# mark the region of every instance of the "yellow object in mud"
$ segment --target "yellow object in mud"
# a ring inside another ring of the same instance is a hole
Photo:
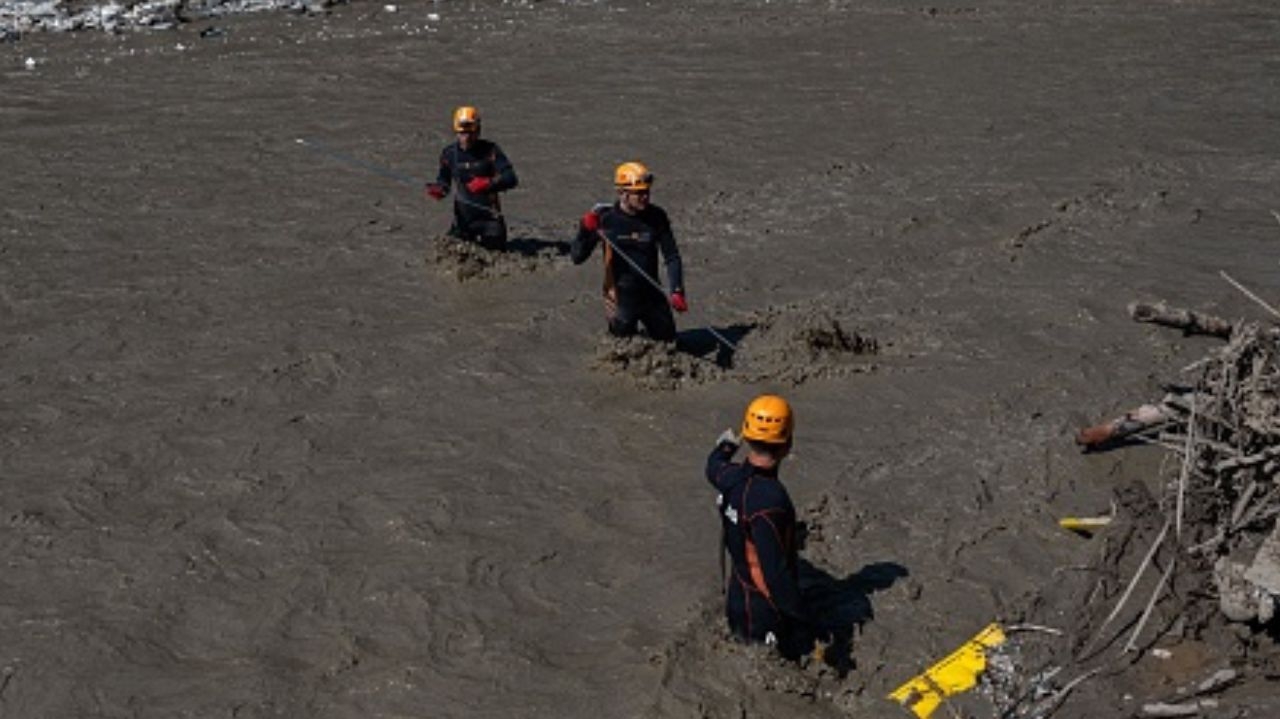
[[[987,651],[1006,642],[1006,635],[998,624],[994,623],[985,628],[955,651],[919,675],[911,679],[890,694],[889,698],[898,702],[921,719],[927,719],[950,696],[968,691],[976,685],[978,676],[985,670]]]
[[[1066,517],[1059,520],[1059,526],[1064,529],[1084,533],[1090,533],[1109,525],[1112,520],[1112,516],[1099,516],[1095,517]]]

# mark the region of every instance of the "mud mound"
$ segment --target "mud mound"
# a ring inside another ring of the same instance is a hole
[[[634,337],[622,338],[607,336],[599,343],[593,363],[594,368],[612,375],[626,377],[642,388],[672,390],[686,384],[698,384],[725,379],[727,370],[709,359],[685,351],[680,343],[667,343],[654,341],[644,337]]]
[[[757,645],[746,645],[732,640],[728,635],[718,597],[704,601],[697,614],[684,628],[680,636],[665,649],[651,658],[651,662],[663,666],[662,690],[656,697],[650,716],[688,716],[733,718],[761,716],[771,713],[762,708],[758,691],[762,689],[772,695],[768,703],[771,711],[783,706],[800,715],[814,716],[844,713],[856,704],[856,683],[842,678],[838,670],[808,656],[798,663],[782,659],[773,649]],[[826,705],[825,712],[814,704]]]
[[[743,380],[751,381],[773,380],[797,385],[814,378],[842,376],[875,370],[876,365],[864,357],[878,353],[878,344],[875,339],[845,328],[831,311],[801,304],[770,308],[756,317],[752,324],[754,329],[739,346],[739,357],[735,363]]]
[[[568,253],[568,243],[525,237],[511,238],[505,251],[489,250],[475,243],[461,240],[444,234],[433,241],[425,262],[441,274],[463,282],[492,279],[547,270],[555,266],[559,258]]]
[[[717,329],[703,327],[683,331],[675,344],[658,343],[642,338],[605,338],[596,353],[594,366],[611,374],[628,376],[639,386],[650,389],[675,389],[692,384],[731,380],[746,382],[775,382],[797,385],[814,378],[835,377],[876,370],[877,365],[865,358],[878,352],[878,342],[870,336],[848,329],[828,310],[798,304],[764,310],[748,322]]]

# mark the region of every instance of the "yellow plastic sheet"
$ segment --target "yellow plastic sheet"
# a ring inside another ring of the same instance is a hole
[[[921,719],[927,719],[943,702],[947,697],[970,690],[976,685],[978,676],[985,670],[987,651],[1004,643],[1006,637],[1001,627],[995,622],[984,629],[948,656],[932,666],[923,673],[911,679],[890,694],[889,698],[898,702]]]

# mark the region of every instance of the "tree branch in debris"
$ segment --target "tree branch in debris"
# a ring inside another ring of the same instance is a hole
[[[1172,307],[1162,302],[1151,304],[1136,302],[1129,304],[1129,313],[1135,321],[1156,324],[1182,330],[1186,335],[1194,335],[1198,334],[1216,336],[1224,339],[1229,338],[1233,329],[1232,323],[1217,317],[1182,308]]]

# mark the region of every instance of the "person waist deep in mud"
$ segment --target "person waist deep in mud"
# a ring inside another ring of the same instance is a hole
[[[732,461],[741,440],[731,429],[722,433],[707,460],[706,478],[718,492],[717,503],[722,525],[724,548],[731,558],[732,570],[726,581],[726,615],[731,632],[740,640],[775,645],[784,656],[795,659],[812,650],[816,636],[815,623],[801,595],[798,580],[799,560],[795,509],[778,472],[792,445],[794,419],[788,402],[777,395],[760,395],[746,407],[740,438],[747,443],[747,456],[741,464]]]
[[[649,201],[653,176],[643,164],[629,161],[617,167],[614,174],[617,199],[613,205],[599,206],[584,214],[570,249],[573,264],[585,263],[600,240],[604,240],[604,298],[609,332],[616,336],[630,336],[636,334],[640,325],[651,338],[662,341],[675,341],[676,329],[672,308],[683,313],[689,308],[684,293],[682,263],[667,214]],[[664,258],[670,294],[666,297],[657,282],[659,254]],[[616,251],[625,253],[625,258],[614,257]]]
[[[454,204],[454,219],[449,234],[460,239],[475,242],[490,250],[504,250],[507,242],[507,229],[498,194],[517,187],[518,181],[513,166],[497,144],[480,138],[481,118],[476,107],[462,106],[454,111],[452,125],[457,140],[441,150],[437,179],[426,185],[425,196],[438,201],[445,199],[456,179],[457,189]]]

